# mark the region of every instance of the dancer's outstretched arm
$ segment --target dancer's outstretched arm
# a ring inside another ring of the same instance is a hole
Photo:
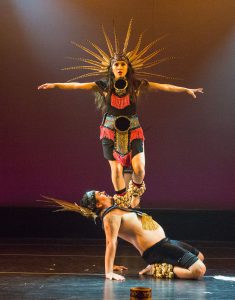
[[[50,89],[57,88],[66,90],[81,89],[85,90],[89,90],[93,89],[96,85],[96,83],[94,82],[81,83],[75,82],[70,82],[68,83],[46,83],[39,86],[38,85],[38,89]]]
[[[175,85],[166,84],[162,84],[154,82],[149,82],[149,86],[150,90],[157,90],[169,92],[180,93],[186,93],[190,95],[194,98],[196,98],[196,93],[203,93],[203,88],[192,89],[184,87],[175,86]]]

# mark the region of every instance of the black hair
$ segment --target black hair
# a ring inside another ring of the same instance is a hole
[[[95,92],[95,101],[97,108],[104,112],[106,111],[107,104],[110,99],[114,86],[114,75],[112,70],[112,66],[110,66],[108,70],[108,74],[105,79],[105,84],[106,86],[104,90],[107,94],[106,98],[104,94],[99,88],[99,90]],[[136,103],[137,99],[137,95],[138,89],[140,85],[140,80],[136,79],[134,71],[130,63],[128,63],[128,70],[126,76],[128,82],[128,86],[127,90],[130,95],[130,99],[131,103]]]
[[[96,207],[96,203],[95,190],[90,190],[92,191],[87,191],[83,196],[80,202],[81,206],[82,206],[86,208],[90,209],[90,210],[98,215],[101,209],[99,209]]]
[[[87,191],[83,196],[80,202],[81,204],[81,206],[88,208],[93,211],[95,209],[96,205],[95,191],[93,190],[89,191]]]

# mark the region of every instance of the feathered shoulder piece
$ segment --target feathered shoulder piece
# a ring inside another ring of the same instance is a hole
[[[54,211],[56,212],[61,211],[73,211],[79,213],[83,216],[94,220],[94,222],[96,222],[96,218],[98,218],[98,215],[93,212],[89,209],[78,205],[76,202],[72,203],[68,201],[63,200],[42,195],[40,196],[44,199],[42,200],[38,200],[44,202],[49,203],[51,207],[55,207],[58,208]]]

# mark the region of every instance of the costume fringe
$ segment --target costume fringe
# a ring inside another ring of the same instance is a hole
[[[140,126],[139,128],[137,128],[133,130],[131,130],[130,135],[130,144],[133,140],[137,139],[140,139],[144,141],[145,140],[143,130]]]
[[[141,220],[142,224],[142,228],[145,230],[156,230],[159,226],[157,222],[152,219],[152,217],[146,214],[143,214]]]
[[[102,126],[100,126],[100,139],[107,138],[114,141],[114,137],[115,135],[114,131],[106,127]]]
[[[116,108],[119,109],[123,109],[128,106],[130,105],[130,98],[129,94],[121,98],[118,97],[114,94],[112,94],[111,97],[111,105]]]

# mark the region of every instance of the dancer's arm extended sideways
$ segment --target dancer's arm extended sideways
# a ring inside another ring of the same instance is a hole
[[[94,82],[81,83],[75,82],[71,82],[67,83],[46,83],[39,86],[38,89],[52,89],[57,88],[66,90],[81,89],[85,90],[89,90],[93,89],[96,85],[96,83]]]
[[[190,95],[194,98],[196,98],[196,93],[203,93],[203,88],[191,89],[185,87],[181,87],[169,84],[162,84],[154,82],[149,82],[149,89],[152,90],[179,93],[186,93]],[[38,89],[50,89],[57,88],[66,90],[81,89],[86,90],[90,90],[97,86],[95,82],[80,83],[76,82],[71,82],[69,83],[46,83],[39,86]]]
[[[169,84],[162,84],[154,82],[149,82],[149,88],[150,90],[170,92],[179,93],[186,93],[190,95],[194,98],[196,98],[196,93],[203,93],[203,88],[191,89],[185,87],[181,87]]]

